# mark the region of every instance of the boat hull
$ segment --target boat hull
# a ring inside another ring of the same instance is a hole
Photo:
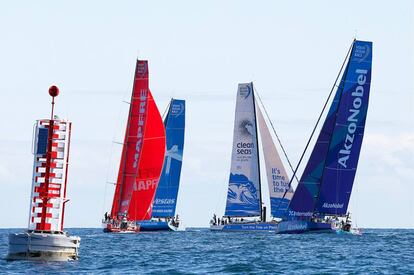
[[[131,234],[135,234],[140,232],[140,226],[137,224],[130,224],[124,228],[122,228],[118,225],[115,225],[111,223],[105,223],[104,221],[103,226],[103,232],[108,233],[116,233]]]
[[[277,223],[273,222],[246,222],[242,223],[232,223],[221,225],[211,225],[210,228],[211,231],[216,231],[235,232],[247,232],[254,231],[269,232],[273,232],[275,231],[277,227]]]
[[[291,220],[293,221],[281,221],[277,226],[276,230],[275,230],[277,234],[291,234],[312,233],[335,233],[335,231],[332,227],[332,223],[323,223],[319,222],[307,221]]]
[[[173,226],[170,222],[164,221],[140,221],[136,223],[140,225],[140,231],[146,232],[151,231],[176,231],[178,230],[178,226]]]
[[[7,260],[29,260],[52,261],[61,261],[78,260],[78,253],[80,242],[80,237],[76,236],[69,236],[65,233],[47,233],[26,232],[22,233],[9,234],[9,252],[7,256]]]

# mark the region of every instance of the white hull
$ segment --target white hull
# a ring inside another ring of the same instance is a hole
[[[80,243],[80,237],[74,236],[68,236],[65,232],[55,233],[26,232],[24,233],[9,234],[9,253],[7,257],[8,260],[38,260],[59,261],[78,260],[78,251]]]

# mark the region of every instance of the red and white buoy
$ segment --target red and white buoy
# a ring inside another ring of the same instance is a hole
[[[30,205],[28,232],[9,235],[9,259],[67,260],[77,259],[80,240],[80,238],[75,236],[70,237],[63,229],[65,204],[68,200],[66,196],[67,177],[69,156],[71,129],[71,122],[55,117],[54,112],[55,97],[59,95],[59,88],[52,85],[49,89],[49,94],[52,98],[52,107],[50,119],[45,119],[37,120],[34,129],[34,134],[33,149],[34,159]]]

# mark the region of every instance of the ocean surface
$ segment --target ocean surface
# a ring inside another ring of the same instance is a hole
[[[81,236],[80,260],[70,262],[44,262],[10,261],[4,260],[8,250],[8,234],[12,232],[22,232],[18,229],[0,229],[0,273],[55,274],[73,273],[78,274],[137,274],[141,273],[164,274],[225,273],[301,274],[414,274],[414,230],[399,230],[365,229],[362,236],[325,234],[279,235],[268,233],[233,233],[211,232],[206,229],[189,229],[184,232],[149,233],[131,234],[106,234],[97,228],[68,229],[71,235]]]

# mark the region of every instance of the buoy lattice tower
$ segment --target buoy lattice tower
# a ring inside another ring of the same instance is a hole
[[[59,93],[57,86],[50,86],[49,93],[52,97],[52,104],[51,119],[36,120],[33,150],[34,158],[29,223],[29,230],[46,231],[63,231],[64,211],[67,200],[66,195],[66,190],[70,143],[71,129],[71,122],[54,117],[54,99]]]
[[[67,179],[71,131],[71,122],[67,120],[57,118],[54,114],[55,97],[59,95],[59,89],[55,86],[49,87],[49,94],[52,98],[52,105],[50,119],[41,119],[37,120],[34,126],[33,152],[34,158],[28,228],[27,232],[23,233],[9,235],[9,250],[8,259],[63,260],[77,259],[80,238],[75,236],[69,236],[64,230],[64,223],[65,205],[68,200],[66,196]]]

